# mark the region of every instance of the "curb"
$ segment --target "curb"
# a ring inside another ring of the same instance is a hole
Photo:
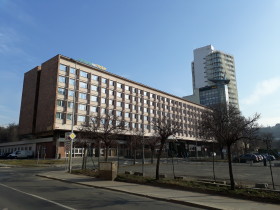
[[[36,176],[50,179],[64,182],[76,184],[99,189],[103,189],[118,192],[125,193],[133,195],[139,196],[156,200],[169,202],[194,207],[206,209],[213,210],[222,210],[222,209],[211,207],[204,205],[190,202],[186,201],[180,201],[175,199],[161,198],[150,195],[146,195],[137,193],[129,192],[121,190],[109,188],[107,187],[93,186],[93,185],[76,182],[71,181],[60,178],[57,178],[45,175],[37,174]]]

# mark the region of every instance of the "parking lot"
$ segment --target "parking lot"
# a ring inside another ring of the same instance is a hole
[[[250,186],[254,186],[256,182],[257,183],[268,183],[271,188],[272,186],[271,176],[270,172],[269,163],[265,167],[261,161],[257,163],[233,163],[233,170],[235,181],[239,184]],[[192,178],[202,178],[213,179],[213,166],[212,162],[205,162],[189,161],[178,159],[174,161],[174,170],[175,176],[184,176]],[[229,180],[228,166],[227,162],[215,162],[215,173],[216,179]],[[124,173],[125,171],[142,172],[142,167],[141,160],[138,160],[137,165],[129,165],[132,163],[128,161],[123,161],[119,169],[119,173]],[[170,178],[174,176],[173,171],[173,165],[171,159],[162,161],[160,168],[160,173],[165,174]],[[272,166],[273,175],[276,188],[280,190],[280,167],[276,167]],[[144,166],[144,174],[147,176],[155,176],[155,164],[150,164],[146,163]],[[280,161],[271,161],[272,165],[276,163],[280,163]]]

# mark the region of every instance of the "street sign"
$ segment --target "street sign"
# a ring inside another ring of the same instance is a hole
[[[72,140],[75,139],[76,135],[72,132],[69,136]]]

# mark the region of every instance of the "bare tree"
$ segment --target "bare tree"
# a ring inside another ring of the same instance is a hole
[[[252,118],[248,118],[244,117],[241,113],[235,106],[232,105],[222,104],[219,105],[213,106],[211,110],[205,110],[202,115],[202,119],[199,123],[199,127],[200,135],[208,138],[215,139],[220,145],[224,145],[227,149],[227,153],[229,170],[231,189],[233,190],[235,189],[235,185],[232,168],[231,151],[231,146],[238,141],[244,139],[253,139],[256,137],[258,129],[257,121],[261,115],[255,114]]]
[[[114,144],[116,139],[118,135],[123,134],[125,131],[125,125],[124,121],[121,121],[117,116],[110,114],[106,114],[102,116],[92,116],[89,118],[89,122],[85,123],[81,126],[81,130],[82,130],[88,133],[94,138],[98,141],[103,143],[105,147],[105,161],[108,161],[108,156],[109,148]]]
[[[160,139],[156,136],[152,136],[148,138],[147,138],[145,142],[146,142],[146,144],[150,147],[151,151],[151,164],[153,164],[154,160],[155,150],[159,143],[160,143]]]
[[[156,173],[156,178],[158,181],[159,177],[159,169],[160,161],[162,153],[163,148],[166,142],[169,137],[174,136],[182,129],[181,125],[178,121],[174,120],[171,119],[165,116],[164,117],[157,119],[153,122],[154,134],[155,137],[159,138],[160,144],[159,151],[157,156]]]
[[[144,134],[142,129],[137,131],[136,131],[130,136],[130,140],[128,144],[130,148],[131,152],[131,154],[133,157],[133,163],[135,166],[136,162],[136,155],[137,149],[140,149],[142,144]]]

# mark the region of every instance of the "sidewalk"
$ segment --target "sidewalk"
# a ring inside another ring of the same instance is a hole
[[[58,180],[69,182],[92,187],[99,188],[137,195],[154,199],[177,203],[201,208],[206,209],[247,209],[262,209],[276,210],[280,209],[280,206],[276,204],[270,204],[250,201],[248,200],[237,199],[214,195],[185,191],[169,189],[137,184],[128,183],[113,181],[106,181],[80,175],[73,175],[63,171],[56,171],[54,172],[49,172],[38,174],[37,176]]]

